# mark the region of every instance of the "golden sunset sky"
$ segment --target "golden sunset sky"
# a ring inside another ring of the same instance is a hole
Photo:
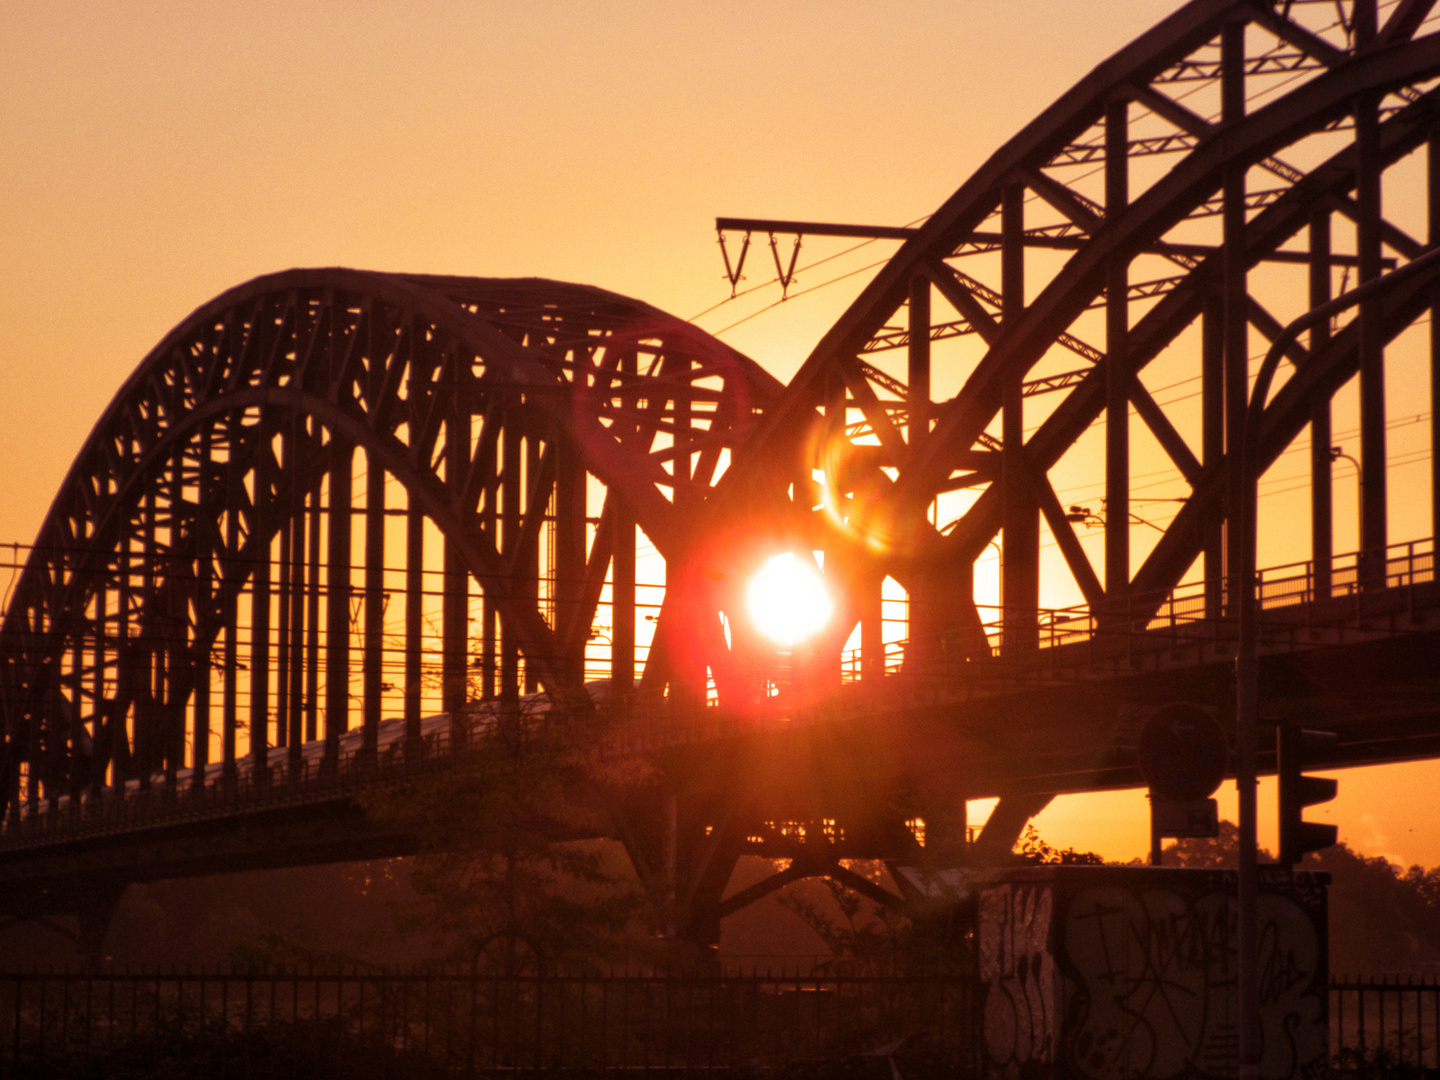
[[[1175,0],[981,2],[977,0],[838,0],[707,4],[654,0],[211,2],[0,0],[0,544],[31,542],[70,462],[112,395],[149,349],[196,306],[250,277],[291,267],[328,266],[486,276],[537,276],[584,282],[640,298],[700,324],[786,379],[894,245],[807,241],[800,263],[838,256],[800,274],[799,294],[782,305],[773,286],[729,304],[712,220],[727,215],[903,225],[926,217],[999,145],[1099,62],[1179,5]],[[1342,838],[1364,851],[1407,862],[1440,863],[1440,768],[1429,764],[1344,772],[1340,800],[1313,817],[1340,822]],[[1149,820],[1142,793],[1061,799],[1038,822],[1048,840],[1126,859],[1146,850]],[[763,284],[769,251],[754,249],[746,288]],[[1273,844],[1273,797],[1264,789],[1262,842]]]

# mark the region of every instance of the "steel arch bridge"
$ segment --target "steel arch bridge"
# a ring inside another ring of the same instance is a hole
[[[1224,712],[1233,637],[1226,573],[1237,560],[1228,486],[1254,358],[1299,314],[1422,255],[1440,236],[1440,44],[1426,0],[1279,3],[1194,0],[1106,61],[1009,141],[916,230],[721,220],[727,229],[899,238],[901,246],[784,386],[725,344],[647,305],[586,286],[329,270],[290,271],[242,285],[199,309],[145,359],[99,422],[59,492],[0,628],[0,778],[13,883],[80,880],[132,825],[94,826],[142,798],[178,806],[244,787],[258,799],[424,755],[427,737],[458,746],[488,717],[524,701],[607,715],[624,744],[653,753],[669,780],[614,814],[641,878],[689,908],[680,932],[713,939],[721,916],[799,876],[826,873],[891,904],[904,902],[838,865],[853,854],[921,861],[936,839],[963,837],[966,797],[1002,796],[970,858],[1008,848],[1025,819],[1056,792],[1137,784],[1133,738],[1146,709],[1181,694]],[[1428,678],[1440,624],[1429,540],[1394,552],[1387,470],[1386,386],[1436,386],[1436,275],[1419,273],[1286,349],[1290,372],[1262,413],[1261,466],[1310,447],[1308,562],[1273,595],[1266,688],[1271,715],[1336,727],[1347,763],[1440,755],[1440,716]],[[820,639],[783,657],[747,625],[742,589],[763,560],[782,550],[818,563],[838,610]],[[1356,557],[1336,558],[1331,402],[1358,385],[1361,505]],[[1103,556],[1093,561],[1060,494],[1077,475],[1103,488]],[[725,899],[730,869],[745,850],[793,857],[789,871]],[[1002,555],[1000,604],[976,602],[975,563],[993,544]],[[1137,523],[1134,508],[1159,483],[1176,510],[1161,528]],[[1161,401],[1159,382],[1197,386],[1198,408]],[[904,589],[905,619],[887,621],[886,580]],[[1041,605],[1053,589],[1084,602],[1065,612]],[[1047,544],[1058,551],[1056,587],[1041,570]],[[1337,686],[1337,662],[1371,674]]]

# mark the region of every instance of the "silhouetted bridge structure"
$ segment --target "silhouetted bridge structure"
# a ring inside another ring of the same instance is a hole
[[[415,842],[360,809],[367,794],[463,760],[494,721],[562,716],[595,720],[611,753],[646,755],[657,780],[606,796],[609,819],[646,885],[669,899],[678,933],[709,941],[727,912],[802,875],[827,874],[890,904],[904,901],[838,864],[857,856],[918,863],[966,837],[965,799],[1001,799],[966,859],[992,858],[1055,793],[1138,785],[1134,740],[1149,712],[1171,700],[1197,701],[1233,731],[1233,495],[1252,364],[1291,319],[1428,252],[1440,234],[1440,46],[1427,1],[1259,4],[1194,0],[1101,65],[1000,149],[917,229],[721,218],[733,283],[752,234],[866,237],[900,246],[785,386],[716,338],[641,302],[579,284],[316,269],[265,276],[217,297],[175,327],[120,389],[68,474],[11,595],[0,634],[0,903],[18,916],[86,912],[91,938],[125,882],[180,873],[403,853]],[[1437,274],[1415,273],[1287,347],[1288,375],[1263,408],[1257,440],[1262,471],[1287,456],[1307,462],[1307,506],[1262,498],[1260,536],[1307,560],[1264,578],[1262,719],[1339,731],[1338,765],[1440,755],[1440,602],[1431,541],[1391,537],[1440,535],[1436,442]],[[836,610],[819,634],[784,650],[761,634],[746,610],[746,585],[769,558],[786,552],[821,576]],[[1404,410],[1385,399],[1430,395],[1428,517],[1390,497],[1388,435]],[[1358,554],[1336,557],[1333,416],[1358,431]],[[788,871],[726,898],[731,867],[745,851],[791,858]],[[975,566],[993,546],[1002,560],[997,608],[977,601]],[[1059,498],[1089,484],[1104,511]],[[1140,518],[1157,500],[1175,511],[1160,525]],[[1076,525],[1103,529],[1092,554]]]

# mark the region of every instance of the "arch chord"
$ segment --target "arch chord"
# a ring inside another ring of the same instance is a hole
[[[1248,365],[1289,320],[1335,291],[1419,255],[1428,245],[1380,196],[1415,175],[1397,166],[1432,142],[1437,120],[1440,34],[1422,34],[1432,2],[1400,5],[1365,36],[1367,0],[1335,6],[1194,0],[1110,58],[1008,142],[914,232],[818,344],[761,421],[742,458],[709,495],[713,543],[698,550],[708,578],[682,603],[673,591],[660,618],[689,624],[728,700],[741,706],[757,692],[743,677],[777,661],[743,632],[743,581],[773,551],[821,552],[837,620],[808,658],[790,658],[791,691],[817,709],[838,690],[841,651],[858,645],[861,683],[899,673],[921,688],[951,685],[1011,656],[1023,660],[1063,618],[1122,633],[1142,628],[1182,583],[1204,580],[1203,618],[1226,619],[1228,455],[1248,385]],[[1426,314],[1433,299],[1419,284],[1370,305],[1362,316],[1287,350],[1295,371],[1268,406],[1260,442],[1266,466],[1312,430],[1326,452],[1312,454],[1314,580],[1333,583],[1334,507],[1323,502],[1330,469],[1329,400],[1368,370],[1361,430],[1367,484],[1384,491],[1383,391],[1387,347]],[[1387,544],[1383,499],[1371,492],[1360,545],[1373,563]],[[885,618],[879,583],[891,578],[907,601],[902,642]],[[1001,558],[999,594],[978,598],[976,560],[993,548]],[[705,636],[717,615],[728,620],[732,643]],[[1065,582],[1040,569],[1053,545]],[[1176,385],[1198,392],[1196,409],[1176,402]],[[926,820],[953,818],[954,806],[934,805]],[[1104,536],[1086,537],[1084,521],[1104,521]],[[1322,240],[1332,220],[1345,243]]]
[[[1417,256],[1427,246],[1379,206],[1380,180],[1429,141],[1437,119],[1440,35],[1415,36],[1431,4],[1396,9],[1372,39],[1356,40],[1353,17],[1334,22],[1314,5],[1273,6],[1195,0],[1105,62],[996,153],[912,235],[820,342],[764,419],[741,466],[725,476],[711,498],[718,514],[747,519],[762,502],[792,546],[822,549],[842,591],[854,580],[893,576],[911,596],[905,666],[919,674],[937,658],[983,660],[998,648],[1034,649],[1041,596],[1036,530],[1043,528],[1070,577],[1055,607],[1078,601],[1140,627],[1204,555],[1205,576],[1223,583],[1226,455],[1235,425],[1228,399],[1244,397],[1248,359],[1309,303],[1305,275],[1319,275],[1333,288]],[[1396,295],[1321,341],[1288,350],[1298,374],[1270,406],[1264,442],[1267,463],[1292,444],[1322,407],[1357,371],[1369,371],[1361,440],[1370,457],[1364,550],[1384,552],[1384,413],[1376,403],[1384,348],[1424,313],[1419,297]],[[1102,497],[1106,554],[1097,565],[1055,478],[1062,473]],[[1003,592],[982,612],[972,593],[975,560],[993,544],[1001,552]],[[1167,407],[1149,376],[1163,369],[1165,383],[1197,386],[1203,407],[1193,419]],[[1331,218],[1354,224],[1349,250],[1296,247]],[[1158,490],[1179,509],[1152,529],[1147,499]],[[1330,557],[1332,523],[1316,513],[1315,554]],[[843,645],[864,602],[856,598],[827,648]],[[1096,451],[1107,460],[1103,485],[1088,480]],[[1210,589],[1209,615],[1223,616],[1223,585]],[[814,468],[822,483],[793,482]]]
[[[690,791],[660,784],[615,810],[615,828],[677,931],[706,939],[741,898],[722,899],[731,868],[744,850],[798,860],[755,895],[806,872],[840,874],[836,853],[924,860],[964,842],[966,779],[928,788],[870,726],[852,723],[844,735],[884,764],[787,786],[814,733],[794,724],[780,762],[749,753],[747,721],[775,710],[824,715],[850,672],[865,693],[933,695],[1033,660],[1062,618],[1123,639],[1188,582],[1202,587],[1200,618],[1227,619],[1229,472],[1250,364],[1293,318],[1343,288],[1421,255],[1437,234],[1440,35],[1424,31],[1434,0],[1403,0],[1380,18],[1373,0],[1320,4],[1193,0],[1103,63],[1005,144],[904,242],[783,387],[729,347],[650,307],[587,285],[304,269],[255,280],[207,303],[160,343],[116,396],[65,479],[0,631],[0,779],[9,816],[59,812],[131,787],[280,782],[335,766],[345,744],[364,761],[421,747],[427,716],[444,713],[454,740],[534,693],[585,710],[603,682],[616,710],[663,701],[669,720],[726,717],[731,744]],[[1373,583],[1387,543],[1385,384],[1414,351],[1405,333],[1436,307],[1433,290],[1413,281],[1287,349],[1294,369],[1265,410],[1259,442],[1267,466],[1311,432],[1311,554],[1318,597],[1338,586],[1329,473],[1332,399],[1357,385],[1363,499],[1361,585]],[[820,639],[788,655],[761,641],[743,614],[745,583],[766,557],[788,549],[818,564],[838,608]],[[981,848],[1002,849],[1050,792],[1014,789]],[[998,594],[980,595],[977,565],[992,548],[1001,558]],[[946,713],[954,744],[984,759],[987,744]],[[908,813],[922,813],[938,842],[923,852]],[[1422,240],[1405,203],[1425,204],[1431,217]],[[652,631],[637,611],[664,584]],[[782,786],[783,822],[758,808]],[[1421,199],[1401,188],[1428,169]],[[1440,364],[1432,326],[1426,373]]]
[[[214,299],[181,324],[144,360],[107,409],[66,478],[18,585],[4,625],[2,772],[8,813],[33,813],[136,785],[174,792],[185,782],[271,782],[276,765],[287,775],[336,767],[343,735],[359,722],[361,755],[373,761],[387,717],[403,722],[413,749],[424,711],[449,713],[453,739],[479,719],[470,703],[543,690],[555,701],[587,709],[586,671],[602,661],[592,640],[625,515],[668,557],[682,546],[702,490],[721,472],[776,385],[748,359],[656,309],[594,288],[538,280],[496,281],[302,269],[258,279]],[[633,605],[612,605],[610,625],[636,624]]]

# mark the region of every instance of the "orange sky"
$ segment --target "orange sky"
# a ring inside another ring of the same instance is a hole
[[[477,0],[193,3],[6,1],[0,13],[0,544],[31,541],[66,468],[111,396],[150,347],[193,308],[235,283],[292,266],[344,265],[372,269],[577,280],[635,296],[689,318],[728,296],[712,228],[716,214],[905,225],[928,214],[996,147],[1093,66],[1178,5],[1168,0],[1097,4],[1068,0],[1027,0],[1023,8],[966,0],[679,4],[657,0],[557,0],[505,5]],[[762,312],[779,294],[766,289],[698,319],[711,332],[759,312],[722,336],[786,378],[863,282],[894,245],[876,244],[800,274],[800,290],[842,279]],[[1401,860],[1440,864],[1439,768],[1426,765],[1343,773],[1340,799],[1317,817],[1340,821],[1342,839]],[[1149,837],[1142,794],[1062,799],[1039,822],[1048,839],[1122,858],[1140,854]],[[843,251],[843,243],[807,241],[801,264]],[[768,251],[753,250],[749,285],[761,284]]]

